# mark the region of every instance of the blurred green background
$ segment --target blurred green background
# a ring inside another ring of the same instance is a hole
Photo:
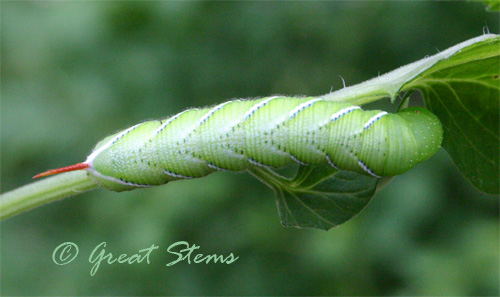
[[[32,176],[44,170],[83,161],[100,138],[146,119],[163,118],[189,107],[210,105],[232,99],[280,94],[297,95],[320,95],[342,87],[341,75],[349,86],[432,54],[483,33],[483,26],[498,34],[498,13],[488,13],[480,2],[402,2],[398,1],[336,2],[30,2],[1,2],[1,185],[4,192],[30,182]],[[1,295],[307,295],[499,295],[499,197],[481,195],[465,182],[443,150],[432,159],[398,178],[378,193],[364,211],[350,221],[329,231],[285,228],[280,225],[272,191],[246,173],[217,173],[198,180],[180,181],[154,188],[117,194],[101,189],[32,210],[1,223]],[[160,248],[151,255],[150,264],[102,264],[95,276],[90,276],[89,254],[100,242],[106,242],[108,252],[132,254],[155,243]],[[233,264],[189,264],[185,261],[169,267],[165,265],[177,258],[166,251],[169,245],[182,240],[202,247],[196,253],[240,256]],[[77,260],[60,267],[52,262],[52,251],[63,242],[75,242],[81,250]]]

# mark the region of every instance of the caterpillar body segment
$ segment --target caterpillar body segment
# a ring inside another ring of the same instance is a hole
[[[84,163],[89,165],[86,169],[97,183],[112,190],[120,191],[163,184],[173,180],[202,177],[213,172],[226,170],[241,171],[253,166],[280,167],[295,162],[305,165],[323,165],[356,172],[375,177],[391,176],[403,173],[433,155],[439,149],[442,139],[442,127],[437,117],[424,108],[408,108],[393,115],[379,110],[363,111],[360,107],[311,97],[301,98],[275,96],[254,100],[236,100],[223,103],[213,107],[187,110],[164,120],[145,122],[110,136],[101,141]]]

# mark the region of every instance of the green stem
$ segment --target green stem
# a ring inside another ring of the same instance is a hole
[[[351,87],[346,87],[337,91],[321,96],[323,99],[338,102],[346,102],[355,105],[363,105],[380,99],[389,97],[393,103],[398,94],[402,91],[409,90],[416,86],[411,85],[412,80],[423,73],[435,64],[439,62],[444,61],[451,56],[466,47],[488,39],[498,38],[498,35],[491,34],[487,34],[466,41],[449,48],[446,50],[432,56],[427,57],[420,60],[396,69],[392,71]],[[433,71],[437,71],[435,68]]]
[[[20,213],[63,198],[68,197],[97,188],[99,186],[94,183],[90,177],[88,177],[85,171],[76,171],[53,176],[37,182],[30,184],[0,195],[0,221]]]

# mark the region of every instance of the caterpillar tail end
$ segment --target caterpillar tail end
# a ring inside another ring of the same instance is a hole
[[[35,175],[33,178],[34,179],[51,175],[59,174],[60,173],[74,171],[78,170],[82,170],[90,167],[91,166],[87,163],[78,163],[76,164],[60,168],[48,170],[39,174]]]

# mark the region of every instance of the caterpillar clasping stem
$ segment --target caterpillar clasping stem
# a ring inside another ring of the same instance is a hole
[[[278,168],[295,162],[304,165],[323,165],[367,175],[377,178],[402,174],[432,156],[439,148],[442,141],[442,128],[438,118],[426,109],[416,107],[405,109],[393,114],[378,110],[363,110],[358,106],[346,103],[332,102],[316,97],[295,97],[274,96],[250,100],[233,100],[212,107],[188,109],[163,121],[146,121],[107,137],[99,142],[84,162],[40,173],[35,178],[71,171],[86,169],[96,183],[111,190],[122,191],[161,185],[174,180],[202,177],[214,172],[226,170],[241,171],[256,166]]]
[[[90,167],[91,166],[87,163],[78,163],[76,164],[60,168],[48,170],[39,174],[36,175],[32,178],[35,179],[51,175],[59,174],[60,173],[73,171],[85,169]]]

